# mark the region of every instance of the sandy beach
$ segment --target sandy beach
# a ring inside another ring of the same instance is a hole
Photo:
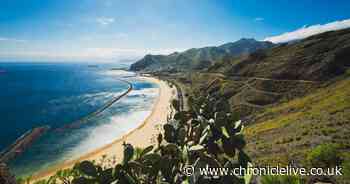
[[[120,162],[123,157],[123,142],[131,143],[134,147],[146,147],[152,144],[152,140],[154,140],[160,131],[163,124],[167,122],[167,117],[170,113],[170,103],[171,99],[176,98],[176,88],[170,88],[165,81],[150,77],[140,77],[142,78],[158,84],[159,86],[159,94],[157,99],[153,107],[152,112],[141,125],[140,125],[135,129],[118,138],[110,144],[106,145],[101,148],[94,151],[86,154],[79,158],[74,160],[64,162],[46,170],[46,171],[34,174],[32,178],[32,182],[34,182],[42,179],[46,179],[54,174],[59,170],[70,168],[76,163],[86,160],[94,160],[98,161],[104,156],[107,158],[115,158],[115,162]]]

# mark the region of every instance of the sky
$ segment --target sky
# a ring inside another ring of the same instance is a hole
[[[350,27],[350,1],[346,0],[331,1],[327,0],[305,0],[301,1],[281,0],[219,0],[82,0],[0,0],[0,62],[33,61],[63,61],[67,62],[76,61],[109,61],[113,62],[138,59],[147,54],[165,54],[197,47],[214,46],[244,38],[254,38],[258,40],[266,40],[278,43],[302,38],[325,31]]]

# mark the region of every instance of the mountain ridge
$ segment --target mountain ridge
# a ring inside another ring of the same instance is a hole
[[[254,76],[255,77],[282,79],[309,80],[316,80],[323,81],[332,78],[345,72],[346,67],[350,66],[346,59],[350,50],[350,28],[338,31],[332,31],[312,36],[297,42],[282,44],[272,48],[255,52],[243,57],[235,58],[231,58],[218,62],[213,66],[209,67],[208,71],[213,72],[221,72],[229,76],[236,75],[248,77]]]
[[[251,38],[243,38],[235,42],[230,42],[217,46],[211,46],[199,48],[192,48],[182,52],[175,52],[168,55],[153,55],[149,54],[145,56],[140,60],[134,63],[130,67],[130,71],[145,71],[149,72],[160,71],[187,71],[192,69],[195,70],[200,70],[209,67],[217,61],[225,57],[235,57],[244,54],[248,54],[257,51],[257,50],[270,48],[275,45],[271,42],[261,41],[257,41]]]

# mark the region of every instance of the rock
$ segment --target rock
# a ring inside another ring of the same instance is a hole
[[[16,184],[16,180],[14,176],[14,175],[11,174],[8,168],[5,163],[0,163],[0,184]]]

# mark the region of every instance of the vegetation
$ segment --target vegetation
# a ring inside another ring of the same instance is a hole
[[[301,176],[297,176],[279,175],[267,175],[269,176],[265,176],[261,177],[261,184],[304,184],[305,182],[304,180],[299,177]]]
[[[350,181],[350,157],[349,156],[345,158],[342,164],[344,178],[342,178],[346,181]]]

